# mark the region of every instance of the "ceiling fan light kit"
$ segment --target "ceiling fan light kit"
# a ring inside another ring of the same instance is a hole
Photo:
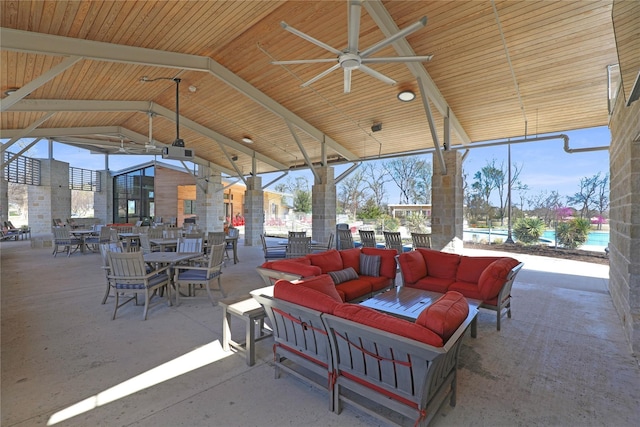
[[[416,22],[362,51],[358,47],[362,0],[348,0],[348,48],[342,52],[292,27],[285,22],[281,21],[281,27],[285,30],[336,55],[336,58],[326,58],[274,61],[270,62],[275,65],[307,64],[312,63],[335,63],[331,67],[302,84],[301,87],[306,87],[334,71],[342,67],[344,76],[344,93],[351,93],[351,74],[353,70],[359,70],[389,85],[394,85],[396,81],[366,65],[374,63],[424,62],[432,60],[432,55],[395,57],[378,57],[370,58],[369,56],[386,47],[397,40],[403,38],[424,27],[427,21],[426,15]]]
[[[404,90],[400,92],[399,92],[397,96],[398,99],[403,102],[409,102],[415,99],[416,96],[414,92],[410,90]]]

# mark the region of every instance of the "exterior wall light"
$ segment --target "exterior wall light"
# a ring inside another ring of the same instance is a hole
[[[248,144],[252,144],[254,142],[250,137],[246,136],[242,137],[241,141]]]
[[[409,102],[415,99],[416,96],[414,92],[410,90],[406,90],[399,92],[397,96],[400,101],[405,102]]]

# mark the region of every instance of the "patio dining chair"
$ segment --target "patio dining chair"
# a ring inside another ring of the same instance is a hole
[[[286,249],[286,258],[296,258],[304,256],[311,252],[311,237],[289,237]]]
[[[295,237],[306,237],[306,231],[289,231],[288,234],[288,238]]]
[[[129,302],[134,300],[137,306],[137,293],[144,293],[145,301],[143,316],[143,320],[147,319],[148,310],[151,306],[151,298],[166,288],[166,296],[168,304],[171,305],[170,295],[168,286],[169,282],[169,276],[167,272],[169,265],[147,273],[147,269],[142,252],[118,252],[108,251],[109,269],[110,269],[108,279],[110,280],[115,291],[115,306],[112,320],[115,319],[118,309]],[[119,300],[126,292],[130,292],[134,293],[123,302],[120,304]],[[152,305],[158,305],[159,301]]]
[[[107,243],[103,243],[98,245],[99,249],[102,259],[102,267],[105,272],[106,279],[107,283],[106,291],[101,304],[105,304],[107,300],[110,295],[113,288],[113,282],[109,279],[110,271],[108,253],[110,251],[123,253],[125,251],[121,242],[109,242]]]
[[[176,305],[179,305],[179,299],[184,297],[180,290],[182,284],[187,286],[187,297],[195,297],[198,289],[204,286],[211,302],[214,307],[217,303],[212,294],[211,283],[216,279],[218,283],[218,289],[213,289],[221,292],[223,299],[226,295],[221,284],[221,278],[224,254],[225,252],[225,243],[212,245],[210,255],[208,256],[206,264],[199,266],[194,265],[186,266],[175,266],[174,281],[176,296]]]
[[[354,244],[352,235],[350,230],[338,230],[338,240],[339,244],[337,249],[341,250],[354,248]]]
[[[235,241],[225,239],[226,246],[225,247],[225,254],[224,252],[225,259],[230,259],[229,252],[229,250],[234,251],[234,246],[235,244],[237,248],[237,240],[239,237],[239,228],[229,227],[227,237],[230,239],[235,239]]]
[[[329,250],[333,248],[332,247],[334,239],[334,233],[331,233],[328,240],[326,244],[325,243],[321,243],[311,244],[311,252],[313,253],[324,252]]]
[[[96,253],[99,249],[99,244],[109,243],[111,238],[111,231],[109,227],[103,226],[100,229],[99,234],[95,236],[93,235],[85,238],[85,245],[92,245],[92,250]]]
[[[403,253],[403,245],[400,232],[388,232],[383,232],[385,240],[385,247],[388,249],[395,249],[399,254]]]
[[[178,238],[177,247],[176,252],[202,252],[203,248],[203,237],[201,236],[199,237],[182,237]]]
[[[66,252],[68,256],[78,250],[82,244],[82,240],[71,236],[68,228],[62,227],[55,228],[54,226],[53,231],[54,236],[53,245],[53,254],[55,258],[58,252]]]
[[[363,247],[367,247],[376,248],[376,244],[375,231],[371,230],[359,230],[360,239]]]
[[[431,234],[423,233],[411,233],[412,238],[413,248],[426,248],[431,249]]]
[[[266,241],[266,238],[264,234],[260,234],[263,250],[265,261],[276,259],[282,259],[286,257],[286,252],[285,247],[281,246],[269,246]]]

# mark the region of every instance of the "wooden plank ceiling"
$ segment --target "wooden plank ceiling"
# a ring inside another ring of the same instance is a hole
[[[416,79],[404,63],[372,64],[373,68],[398,82],[393,87],[357,70],[353,71],[351,93],[344,95],[342,69],[336,70],[305,89],[299,86],[332,65],[325,63],[280,66],[269,63],[273,60],[331,58],[332,54],[280,28],[282,21],[341,51],[347,47],[347,2],[323,1],[56,1],[5,1],[1,3],[0,90],[20,88],[51,71],[70,54],[58,52],[56,40],[36,46],[6,46],[3,41],[9,29],[162,51],[179,53],[212,59],[242,79],[268,103],[247,95],[206,70],[181,68],[179,64],[151,65],[141,56],[125,60],[96,58],[93,53],[71,53],[84,58],[40,85],[1,113],[0,121],[3,139],[28,127],[52,109],[55,113],[28,135],[54,136],[56,140],[87,144],[95,149],[117,150],[121,142],[128,148],[143,152],[149,126],[147,111],[158,106],[175,113],[175,83],[170,80],[142,83],[139,78],[180,77],[180,137],[202,159],[227,172],[234,170],[228,156],[238,155],[237,168],[243,175],[252,171],[252,157],[258,158],[256,174],[303,165],[305,159],[280,111],[269,107],[270,101],[309,127],[293,126],[297,137],[313,162],[322,160],[322,140],[336,142],[327,146],[328,161],[366,159],[434,148],[427,118],[420,96],[410,103],[399,102],[395,96],[402,89],[420,90]],[[452,132],[452,145],[481,141],[529,135],[608,125],[606,65],[618,63],[611,19],[612,1],[469,1],[385,1],[381,3],[399,29],[427,16],[427,26],[406,38],[416,55],[435,55],[423,66],[465,133]],[[386,37],[364,6],[361,15],[359,47],[365,49]],[[176,138],[172,114],[160,114],[153,119],[153,139],[168,145]],[[443,137],[443,118],[434,101],[432,108],[440,144]],[[109,107],[104,101],[126,101],[132,112]],[[399,56],[393,46],[388,46],[373,56]],[[381,132],[371,132],[373,123],[383,123]],[[90,108],[76,101],[100,101]],[[255,140],[251,145],[240,142],[244,135]],[[117,130],[105,133],[94,130],[99,127]],[[102,49],[93,49],[99,57]]]

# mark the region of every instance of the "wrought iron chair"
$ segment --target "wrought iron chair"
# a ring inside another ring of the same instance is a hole
[[[311,237],[289,237],[286,249],[286,258],[295,258],[305,256],[311,252]]]
[[[431,234],[423,233],[411,233],[412,238],[413,248],[426,248],[431,249]]]
[[[62,248],[62,252],[66,252],[68,257],[69,256],[80,248],[82,240],[71,236],[69,230],[64,227],[60,227],[56,228],[53,228],[54,239],[53,244],[53,253],[54,257],[58,255],[56,254],[61,251],[60,248]]]
[[[180,285],[187,285],[188,289],[187,297],[194,297],[198,286],[205,287],[212,304],[214,307],[217,303],[213,297],[210,283],[217,279],[218,285],[218,291],[225,297],[225,293],[221,285],[221,278],[224,254],[225,252],[225,243],[212,245],[210,254],[208,257],[207,263],[201,266],[175,266],[174,282],[176,297],[176,305],[178,305],[181,296],[180,289]]]
[[[388,249],[395,249],[399,254],[403,253],[403,245],[400,232],[387,232],[383,232],[385,240],[385,247]]]
[[[166,296],[168,304],[171,305],[169,285],[168,265],[148,273],[142,252],[128,252],[122,253],[109,251],[108,254],[110,272],[108,278],[110,280],[115,291],[115,306],[112,320],[115,319],[118,308],[131,301],[135,301],[137,306],[137,293],[144,293],[145,299],[145,303],[143,315],[143,320],[146,320],[148,311],[151,306],[150,301],[152,296],[164,289],[167,289]],[[132,296],[122,303],[119,302],[119,298],[127,291],[133,292],[135,296]]]
[[[341,250],[354,248],[354,244],[352,235],[350,230],[338,230],[338,238],[339,246],[337,249]]]
[[[369,247],[376,248],[376,244],[375,231],[371,230],[359,230],[360,239],[363,247]]]

